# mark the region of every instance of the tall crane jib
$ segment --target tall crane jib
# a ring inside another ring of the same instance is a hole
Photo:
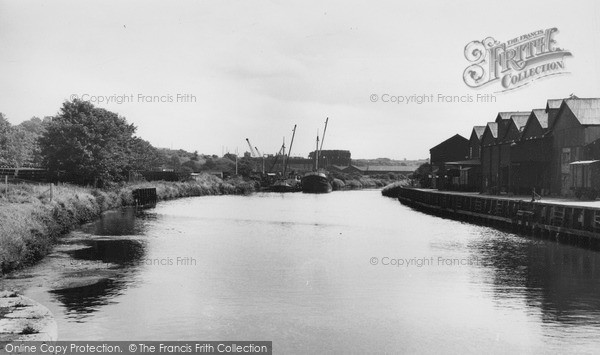
[[[250,151],[252,157],[257,157],[257,155],[254,150],[248,138],[246,138],[247,143],[250,150]]]

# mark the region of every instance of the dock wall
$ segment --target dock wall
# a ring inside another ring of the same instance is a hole
[[[398,193],[398,199],[402,203],[425,212],[449,218],[506,229],[515,232],[545,239],[552,239],[563,243],[574,244],[588,248],[595,249],[600,249],[600,209],[598,208],[549,203],[535,202],[486,196],[462,195],[408,188],[401,188]]]
[[[158,201],[157,192],[156,188],[142,188],[131,191],[136,205],[139,206],[151,206],[156,205]]]

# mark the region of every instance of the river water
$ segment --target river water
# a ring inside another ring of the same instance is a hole
[[[190,198],[161,203],[146,211],[124,210],[110,213],[67,237],[57,251],[38,265],[1,281],[2,288],[16,288],[47,306],[57,318],[60,340],[272,340],[275,353],[400,353],[481,352],[547,352],[551,351],[592,352],[600,348],[600,253],[498,231],[491,228],[435,217],[414,210],[371,189],[316,195],[301,194],[263,194]]]

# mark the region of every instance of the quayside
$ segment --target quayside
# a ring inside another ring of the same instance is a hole
[[[508,229],[524,234],[547,239],[553,239],[562,243],[573,244],[592,249],[600,249],[600,208],[556,202],[533,202],[515,198],[490,196],[486,196],[470,193],[440,192],[436,190],[412,188],[401,188],[398,193],[398,198],[400,202],[419,210],[444,217],[480,224]]]

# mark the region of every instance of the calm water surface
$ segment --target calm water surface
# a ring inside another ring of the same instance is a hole
[[[600,349],[600,253],[501,232],[493,229],[430,216],[402,205],[396,200],[382,197],[379,191],[351,191],[321,195],[293,194],[264,194],[192,198],[166,202],[141,213],[130,209],[113,213],[73,234],[68,240],[84,247],[66,251],[73,263],[97,263],[112,271],[91,285],[60,287],[48,280],[63,276],[46,266],[52,259],[3,282],[0,286],[18,288],[50,308],[58,320],[60,340],[272,340],[275,353],[480,352],[490,348],[495,352],[543,352],[565,350],[590,353]]]

